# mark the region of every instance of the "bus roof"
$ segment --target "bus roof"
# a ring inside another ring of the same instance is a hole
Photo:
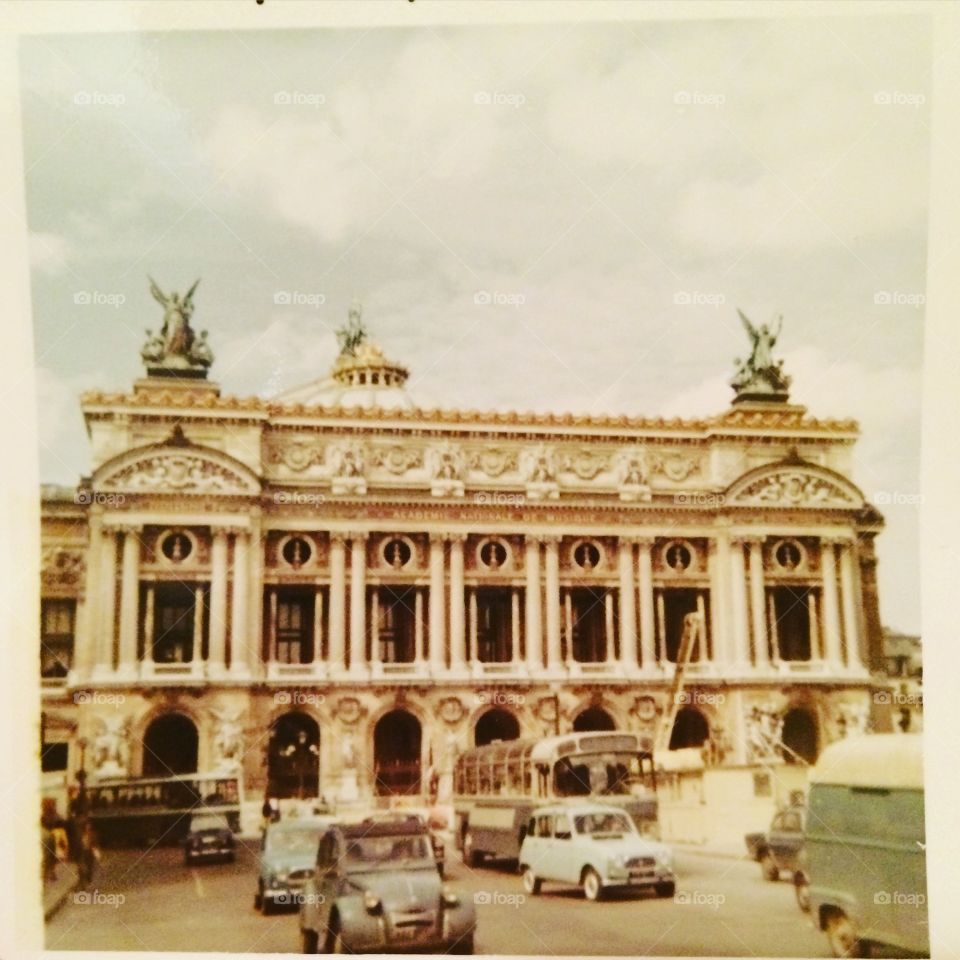
[[[918,734],[870,734],[862,736],[846,738],[827,747],[822,753],[810,776],[810,783],[831,784],[859,787],[923,789],[922,736]]]
[[[461,754],[461,758],[470,757],[499,760],[508,756],[527,755],[535,761],[545,761],[555,757],[557,753],[573,753],[593,746],[592,741],[600,738],[611,741],[604,750],[615,749],[619,751],[632,752],[639,750],[640,745],[636,734],[620,731],[587,731],[533,739],[529,738],[495,742],[465,751]]]

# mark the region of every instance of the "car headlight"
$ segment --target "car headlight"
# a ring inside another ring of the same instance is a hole
[[[375,894],[368,890],[364,894],[364,903],[366,910],[370,913],[376,913],[382,908],[382,900]]]
[[[621,854],[613,855],[609,860],[609,866],[620,869],[624,869],[626,865],[625,855]]]
[[[669,850],[659,851],[655,858],[662,867],[672,868],[673,860],[672,854]]]
[[[288,878],[288,873],[285,871],[280,871],[271,875],[269,882],[271,886],[279,886],[285,884]]]
[[[457,907],[460,903],[460,899],[457,893],[448,887],[444,886],[442,890],[442,898],[443,904],[447,907]]]

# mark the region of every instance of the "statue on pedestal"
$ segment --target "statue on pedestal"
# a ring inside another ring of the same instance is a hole
[[[735,402],[747,400],[786,402],[791,379],[782,371],[783,361],[775,361],[772,352],[782,330],[782,316],[778,316],[775,330],[766,324],[755,327],[742,311],[737,311],[751,341],[751,355],[745,360],[736,359],[737,371],[730,382],[736,393]]]
[[[338,799],[341,803],[353,803],[359,799],[359,791],[356,750],[352,733],[345,733],[341,741],[341,781]]]
[[[150,277],[150,293],[164,309],[163,323],[158,334],[147,329],[147,341],[141,351],[141,356],[151,376],[205,377],[208,369],[213,361],[213,354],[207,341],[207,332],[203,331],[198,339],[190,325],[190,321],[193,311],[193,296],[199,283],[198,279],[182,298],[178,293],[165,294]]]

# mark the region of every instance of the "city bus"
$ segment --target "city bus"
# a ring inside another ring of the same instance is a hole
[[[656,839],[659,834],[656,780],[650,739],[632,733],[612,731],[574,733],[544,738],[500,741],[466,751],[457,758],[454,773],[455,840],[467,865],[476,865],[485,857],[516,860],[531,812],[537,805],[589,798],[621,807],[631,816],[641,833]]]
[[[214,774],[189,774],[164,778],[138,778],[109,780],[85,786],[83,803],[93,823],[100,841],[105,846],[124,846],[154,844],[173,844],[181,842],[187,834],[191,817],[196,812],[224,814],[235,833],[239,828],[243,796],[242,779],[237,775]]]

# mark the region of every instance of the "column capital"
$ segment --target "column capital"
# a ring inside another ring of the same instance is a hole
[[[210,527],[211,538],[214,540],[225,540],[230,533],[234,532],[234,528],[228,525],[219,525],[211,524]]]
[[[544,541],[544,535],[537,533],[525,533],[524,535],[525,547],[538,546]]]
[[[451,544],[456,543],[462,544],[466,542],[467,536],[465,533],[449,533],[444,536]]]
[[[350,531],[347,535],[352,542],[364,542],[368,539],[369,535],[368,531]]]
[[[633,535],[630,539],[639,547],[646,550],[652,550],[656,543],[657,537],[649,534]]]
[[[438,545],[443,546],[448,538],[448,535],[442,532],[430,531],[428,535],[430,545]]]
[[[735,547],[752,546],[755,544],[762,545],[765,538],[761,535],[754,533],[744,533],[732,533],[729,538],[730,544]]]
[[[538,537],[538,540],[547,546],[554,547],[558,547],[562,539],[561,535],[555,534],[543,534]]]
[[[112,521],[103,523],[102,532],[113,535],[118,533],[138,535],[143,532],[143,525],[124,521]]]
[[[330,531],[328,535],[331,544],[338,544],[342,545],[345,544],[350,535],[343,531]]]
[[[819,537],[822,546],[852,546],[854,543],[854,538],[851,534],[837,533]]]

